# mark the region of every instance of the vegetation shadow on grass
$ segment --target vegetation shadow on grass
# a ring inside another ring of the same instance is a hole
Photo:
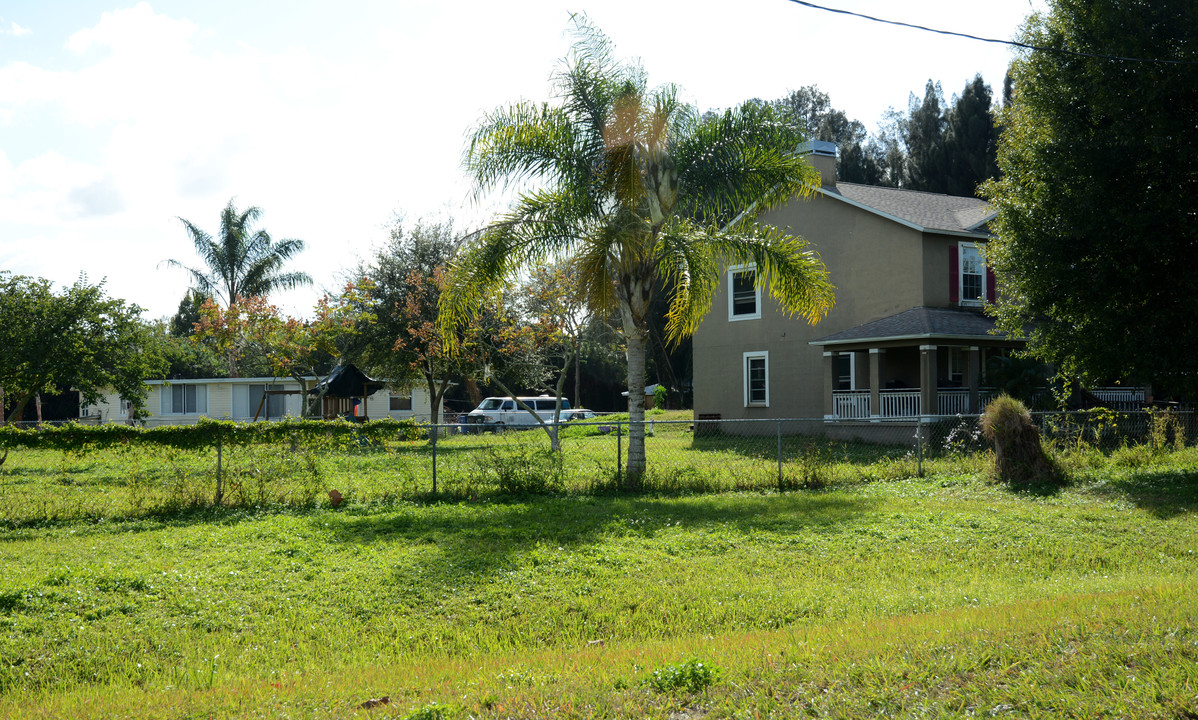
[[[338,542],[367,544],[396,542],[436,544],[440,551],[439,567],[428,567],[429,575],[452,582],[463,569],[485,574],[500,572],[509,566],[512,559],[542,544],[575,550],[612,535],[639,536],[648,539],[676,525],[717,530],[728,526],[740,534],[825,532],[836,526],[852,522],[876,508],[878,500],[845,493],[806,493],[785,495],[737,496],[734,502],[726,497],[656,498],[599,496],[537,499],[533,501],[480,502],[473,512],[450,511],[469,503],[443,507],[447,512],[429,512],[429,507],[414,507],[379,513],[354,512],[344,514],[338,523],[327,523],[327,514],[310,520],[332,534]]]
[[[1168,519],[1181,515],[1198,511],[1198,471],[1179,471],[1175,468],[1167,469],[1139,468],[1124,476],[1094,485],[1089,491],[1102,497],[1125,499],[1159,519]]]

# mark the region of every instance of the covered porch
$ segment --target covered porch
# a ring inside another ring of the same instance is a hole
[[[1007,354],[1023,345],[994,334],[994,322],[978,310],[919,307],[812,341],[823,349],[824,419],[832,421],[875,421],[936,415],[977,414],[995,393],[983,385],[983,369],[990,356]]]

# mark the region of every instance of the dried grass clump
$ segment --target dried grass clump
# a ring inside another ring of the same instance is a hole
[[[981,425],[984,436],[995,445],[994,477],[1012,486],[1024,487],[1039,485],[1065,485],[1066,479],[1060,468],[1044,451],[1038,429],[1025,406],[1019,401],[1006,395],[1002,395],[990,402],[982,415]]]

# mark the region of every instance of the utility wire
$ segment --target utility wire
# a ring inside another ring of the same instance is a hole
[[[906,22],[885,19],[842,9],[823,6],[803,0],[786,0],[791,3],[819,10],[856,17],[876,22],[915,29],[939,34],[964,38],[984,42],[1009,45],[1022,48],[1071,56],[1132,62],[1178,65],[1198,65],[1198,61],[1132,57],[1074,51],[1030,44],[1017,41],[982,37],[965,33],[943,30]]]

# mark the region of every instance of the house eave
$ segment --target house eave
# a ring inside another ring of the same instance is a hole
[[[970,341],[1020,342],[1020,341],[995,335],[943,334],[933,333],[891,336],[881,336],[833,340],[811,340],[808,344],[814,346],[837,346],[859,344],[870,344],[874,343],[933,340]]]
[[[835,199],[857,208],[920,232],[958,237],[965,237],[977,240],[987,240],[992,236],[988,233],[973,230],[988,222],[993,218],[993,214],[988,216],[980,222],[965,230],[953,230],[928,228],[849,198],[838,192],[833,192],[821,187],[816,190],[824,196]]]

